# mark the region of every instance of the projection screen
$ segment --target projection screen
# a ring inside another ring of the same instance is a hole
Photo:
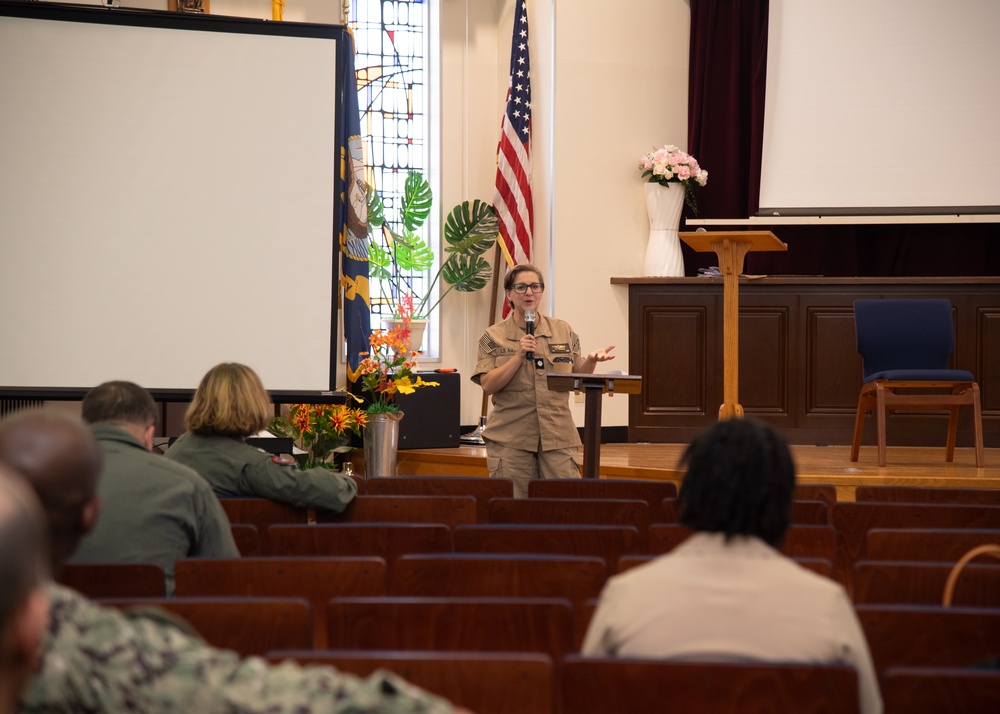
[[[154,390],[193,389],[210,366],[227,360],[251,365],[271,391],[322,392],[336,388],[336,309],[338,210],[337,186],[339,90],[337,53],[343,27],[35,4],[0,4],[0,241],[0,391],[85,388],[110,379],[128,379]]]
[[[1000,44],[995,37],[1000,24],[1000,3],[989,0],[841,0],[834,2],[770,1],[769,13],[768,56],[760,215],[979,213],[1000,213],[1000,134],[995,127],[1000,111]]]

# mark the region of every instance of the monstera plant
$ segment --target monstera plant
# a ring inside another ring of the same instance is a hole
[[[448,214],[444,223],[444,250],[447,255],[441,262],[433,278],[419,291],[414,287],[422,285],[416,279],[434,266],[435,254],[424,238],[417,233],[430,215],[433,197],[430,185],[419,171],[410,171],[407,177],[394,231],[385,217],[385,207],[379,194],[369,186],[367,195],[368,211],[370,276],[373,281],[378,280],[382,290],[381,298],[385,304],[391,305],[395,316],[400,317],[399,305],[402,298],[412,299],[414,320],[425,320],[451,290],[474,292],[486,286],[492,277],[492,267],[485,254],[493,247],[498,235],[498,219],[492,206],[478,199],[457,204]],[[441,281],[438,298],[433,300],[435,286]]]

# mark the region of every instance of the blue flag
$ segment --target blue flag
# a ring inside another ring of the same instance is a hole
[[[340,242],[341,264],[341,283],[343,290],[343,317],[347,354],[347,381],[352,384],[357,381],[361,353],[368,351],[371,326],[369,278],[367,208],[355,62],[354,40],[352,33],[346,50],[339,55],[346,66],[345,71],[341,146],[340,177],[341,207],[342,215]]]

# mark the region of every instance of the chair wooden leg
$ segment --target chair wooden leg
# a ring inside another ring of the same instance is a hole
[[[959,408],[956,404],[949,408],[949,417],[946,447],[946,456],[945,461],[949,463],[953,462],[957,435],[957,431],[959,412]],[[958,390],[953,390],[954,394]]]
[[[977,383],[972,383],[973,401],[974,438],[975,446],[975,456],[977,469],[985,467],[984,456],[983,435],[980,396],[980,391]]]
[[[880,467],[885,467],[887,462],[886,447],[886,410],[885,389],[880,383],[876,387],[876,410],[877,432],[878,454],[878,463]]]
[[[853,462],[858,462],[865,415],[867,410],[865,398],[863,394],[859,397],[854,429],[850,461]]]

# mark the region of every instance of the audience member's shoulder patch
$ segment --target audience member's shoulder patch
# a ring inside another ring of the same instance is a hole
[[[486,352],[491,354],[495,352],[497,348],[497,344],[491,338],[488,333],[484,333],[480,339],[479,344],[482,349]]]
[[[286,466],[290,466],[296,464],[295,460],[291,457],[275,455],[271,460],[275,463],[279,465]]]

